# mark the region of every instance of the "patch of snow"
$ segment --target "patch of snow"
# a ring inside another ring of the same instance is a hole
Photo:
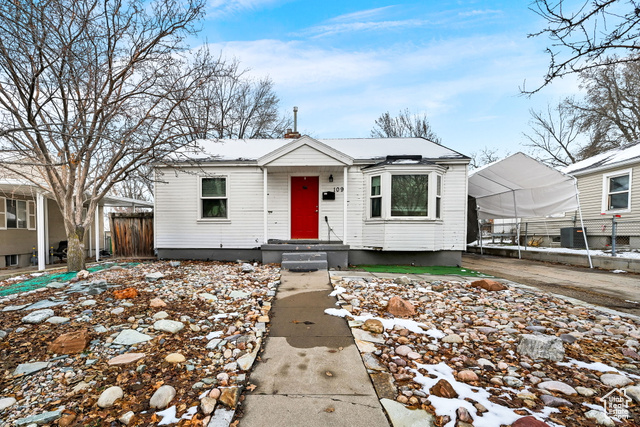
[[[627,302],[635,304],[640,304],[639,302],[630,300],[625,300],[625,302]]]
[[[594,362],[590,363],[584,362],[574,359],[571,359],[567,362],[557,362],[557,365],[570,368],[570,367],[575,366],[579,367],[579,368],[591,370],[599,372],[615,372],[620,373],[620,371],[615,368],[600,362]]]
[[[329,315],[340,317],[344,317],[348,316],[352,318],[356,321],[365,321],[369,319],[376,319],[382,322],[385,329],[392,329],[397,325],[409,330],[412,332],[419,334],[424,334],[432,338],[438,339],[443,338],[447,334],[435,328],[427,330],[422,327],[425,325],[410,319],[392,318],[390,319],[377,317],[370,315],[355,316],[345,309],[327,308],[324,312]]]
[[[430,395],[429,400],[437,415],[451,417],[451,421],[444,427],[454,427],[456,422],[456,410],[460,407],[466,408],[474,419],[474,427],[493,427],[505,424],[510,424],[523,417],[510,408],[494,403],[488,399],[492,396],[485,388],[471,386],[465,383],[458,382],[453,375],[453,370],[445,362],[434,365],[425,365],[416,363],[418,369],[424,369],[431,376],[436,376],[432,378],[423,375],[416,369],[409,369],[415,374],[414,381],[422,385],[422,391],[428,394],[430,389],[441,379],[445,379],[458,394],[458,398],[452,399]],[[478,416],[476,407],[465,398],[470,399],[483,405],[488,411]],[[537,418],[544,415],[532,413]]]
[[[162,411],[156,412],[156,415],[163,417],[161,421],[160,421],[157,426],[174,424],[178,423],[181,419],[176,418],[176,406],[172,406]]]
[[[223,335],[223,331],[214,331],[205,336],[207,340],[212,340],[212,339],[221,337]]]
[[[191,406],[181,417],[181,419],[191,420],[198,410],[198,406]]]
[[[346,289],[344,287],[338,286],[337,286],[334,291],[329,294],[329,296],[336,296],[345,292],[346,292]]]
[[[627,271],[623,270],[613,270],[612,273],[620,274],[627,273]]]
[[[610,257],[612,256],[610,252],[605,252],[601,250],[595,250],[591,249],[588,251],[585,249],[578,249],[550,247],[528,247],[513,245],[506,245],[492,244],[490,240],[483,240],[483,247],[490,248],[498,248],[516,250],[519,248],[523,251],[556,253],[562,253],[582,255],[586,255],[589,253],[593,256],[599,256]],[[632,251],[624,252],[620,251],[616,251],[616,255],[615,258],[628,259],[640,259],[640,252]],[[477,241],[468,245],[471,246],[478,247],[480,246]]]

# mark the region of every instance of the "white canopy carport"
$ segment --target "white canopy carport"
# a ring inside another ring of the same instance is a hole
[[[470,174],[469,181],[469,195],[475,198],[478,208],[478,218],[490,219],[503,218],[520,218],[543,217],[575,210],[579,211],[587,252],[588,245],[583,223],[576,179],[552,168],[522,153],[518,152],[506,158],[477,169]],[[517,242],[520,256],[519,228]],[[589,261],[591,266],[591,258],[589,253]]]

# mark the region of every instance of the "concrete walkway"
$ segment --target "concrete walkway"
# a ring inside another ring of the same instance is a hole
[[[326,308],[335,307],[336,298],[328,296],[332,289],[327,272],[295,273],[283,271],[281,284],[271,311],[271,328],[264,352],[250,376],[250,383],[257,385],[255,390],[247,394],[243,404],[245,414],[240,420],[240,427],[298,426],[310,427],[345,426],[389,427],[388,422],[362,361],[349,329],[344,319],[324,314]]]

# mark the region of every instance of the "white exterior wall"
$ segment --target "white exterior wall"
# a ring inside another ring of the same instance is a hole
[[[227,176],[228,220],[199,220],[199,180],[202,175],[194,168],[183,171],[164,170],[164,174],[156,185],[155,200],[155,208],[156,248],[178,248],[182,249],[197,248],[258,248],[263,242],[263,174],[260,168],[256,166],[203,167],[205,173]]]
[[[259,166],[213,166],[203,168],[206,173],[227,177],[228,207],[228,220],[199,220],[199,177],[198,170],[180,171],[166,170],[156,187],[155,207],[156,247],[181,249],[204,248],[212,249],[227,248],[247,249],[258,247],[264,243],[263,171]],[[451,165],[443,175],[442,192],[442,220],[411,220],[395,219],[367,221],[368,197],[368,186],[360,166],[349,166],[347,189],[347,243],[353,249],[379,249],[393,251],[413,251],[464,250],[466,236],[467,172],[466,165]],[[272,171],[267,165],[268,178],[267,213],[267,239],[290,240],[290,182],[292,176],[319,176],[319,240],[327,240],[329,235],[324,217],[327,216],[333,231],[330,236],[331,241],[343,241],[344,193],[343,167],[327,166],[301,168],[281,167]],[[335,190],[335,200],[322,200],[322,192]],[[329,182],[329,175],[333,175],[333,182]]]

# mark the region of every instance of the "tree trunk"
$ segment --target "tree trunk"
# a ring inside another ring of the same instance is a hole
[[[67,270],[70,272],[84,270],[85,268],[85,260],[84,235],[85,231],[83,227],[77,227],[68,234],[67,265]]]

